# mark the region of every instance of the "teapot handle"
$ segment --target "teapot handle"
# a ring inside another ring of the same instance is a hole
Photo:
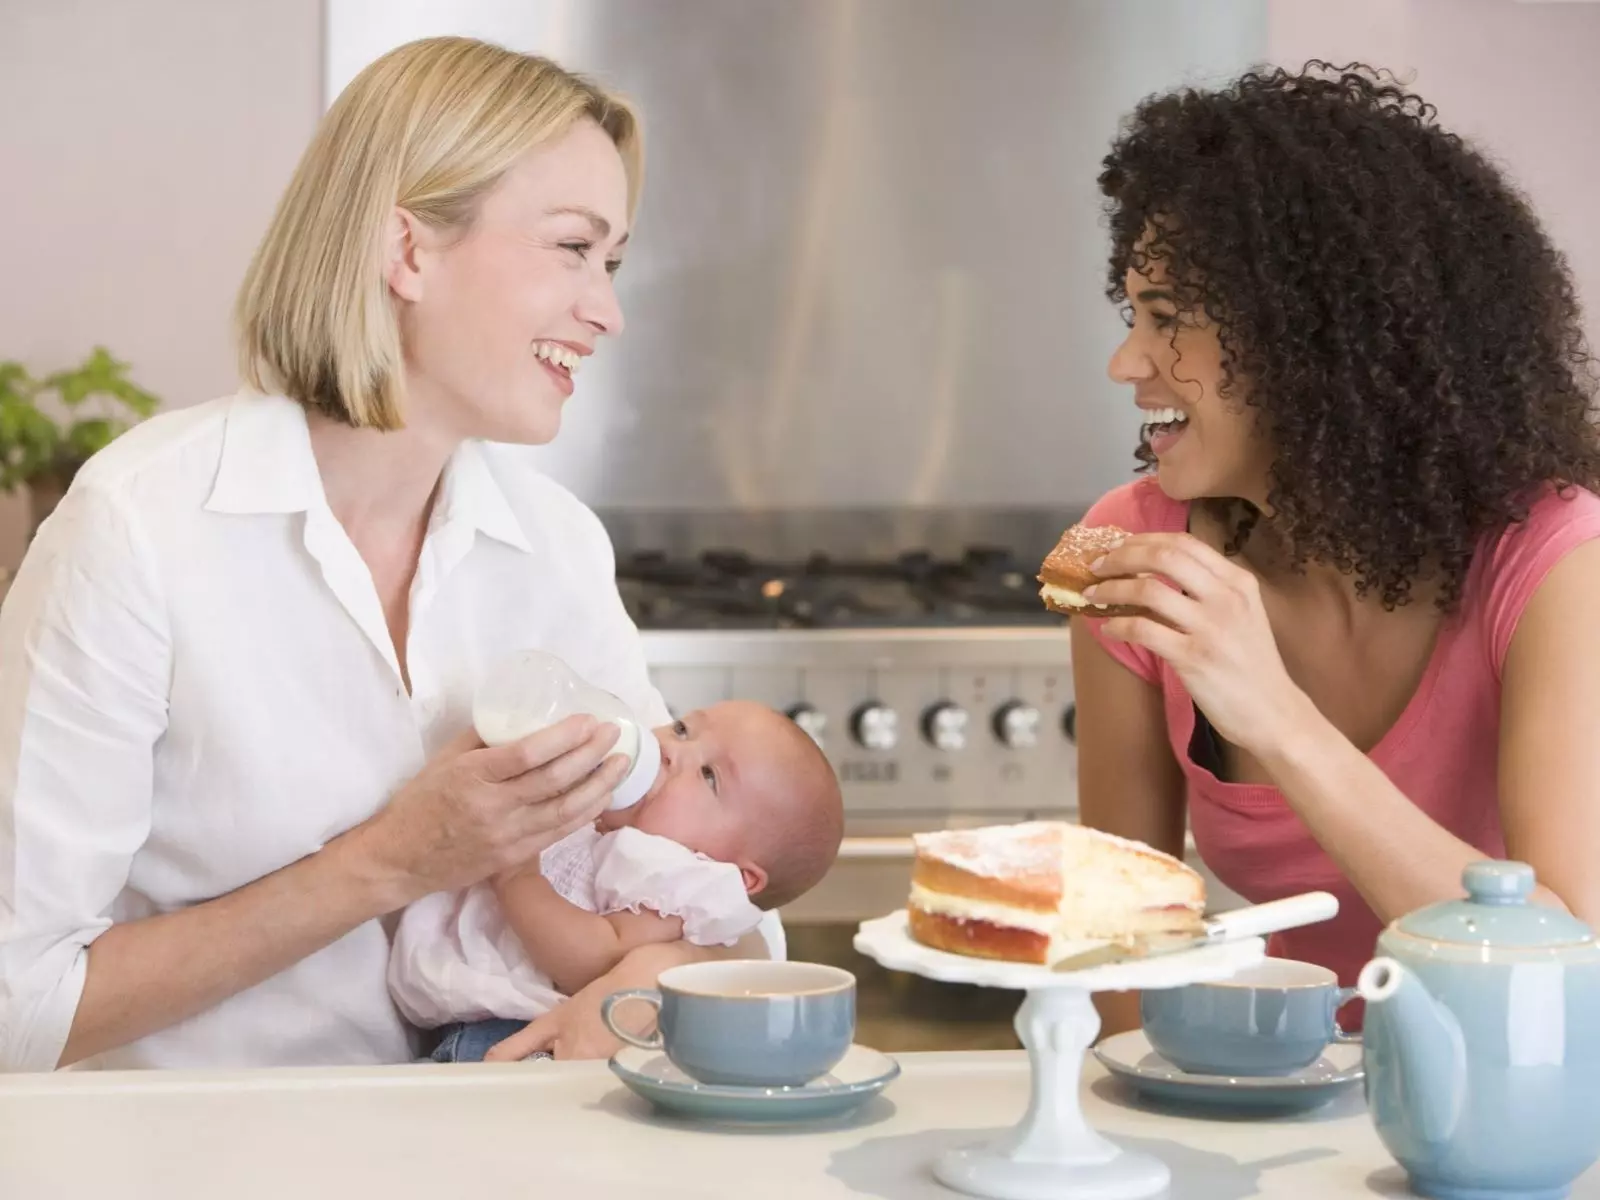
[[[1361,995],[1358,988],[1339,988],[1335,994],[1333,1008],[1333,1039],[1336,1043],[1361,1044],[1363,1040],[1361,1032],[1347,1032],[1338,1024],[1337,1011]]]

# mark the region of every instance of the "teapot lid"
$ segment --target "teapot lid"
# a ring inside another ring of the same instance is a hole
[[[1567,912],[1527,901],[1535,886],[1535,873],[1530,865],[1513,861],[1482,861],[1469,864],[1463,871],[1463,884],[1469,897],[1426,906],[1398,920],[1397,927],[1404,934],[1435,941],[1507,947],[1565,946],[1593,942],[1595,934],[1585,923]]]

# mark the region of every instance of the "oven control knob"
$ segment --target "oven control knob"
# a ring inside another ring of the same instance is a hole
[[[1036,707],[1021,701],[1008,701],[994,713],[994,731],[1001,743],[1011,749],[1025,749],[1034,747],[1038,744],[1041,715]]]
[[[898,715],[894,710],[880,702],[873,701],[860,706],[852,716],[852,732],[857,742],[866,749],[874,751],[888,751],[894,749],[898,742]]]
[[[800,703],[790,707],[787,711],[788,717],[819,746],[822,746],[827,724],[826,714],[812,705],[805,703]]]
[[[1075,704],[1068,704],[1063,715],[1063,732],[1068,741],[1076,742],[1076,709]]]
[[[959,705],[947,700],[931,705],[922,716],[922,731],[927,741],[940,751],[953,752],[965,749],[967,742],[967,729],[969,721],[969,713]]]

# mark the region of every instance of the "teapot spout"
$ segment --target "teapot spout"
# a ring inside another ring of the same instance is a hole
[[[1357,981],[1357,990],[1372,1009],[1382,1008],[1382,1019],[1368,1022],[1365,1038],[1367,1054],[1392,1058],[1400,1102],[1424,1142],[1442,1142],[1453,1134],[1466,1099],[1466,1061],[1464,1037],[1455,1015],[1429,992],[1418,977],[1392,958],[1379,957],[1366,964]]]

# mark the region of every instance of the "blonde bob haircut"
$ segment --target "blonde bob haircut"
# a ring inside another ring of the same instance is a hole
[[[318,125],[245,276],[236,307],[241,372],[247,384],[263,392],[283,394],[352,426],[388,430],[403,427],[403,360],[398,322],[383,272],[388,222],[397,205],[434,228],[466,230],[481,200],[525,151],[560,138],[585,118],[598,124],[617,145],[627,176],[630,219],[642,180],[642,138],[637,116],[627,102],[546,59],[463,37],[423,39],[400,47],[369,65],[345,88]]]

